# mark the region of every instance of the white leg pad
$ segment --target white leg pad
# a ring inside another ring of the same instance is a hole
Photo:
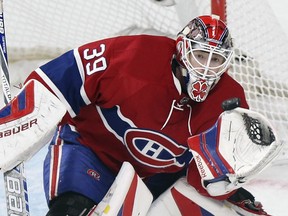
[[[204,196],[198,193],[196,189],[187,183],[186,178],[181,178],[169,189],[163,193],[160,197],[155,200],[152,204],[147,215],[150,216],[162,215],[169,216],[191,216],[209,215],[210,212],[211,215],[220,216],[227,215],[232,216],[237,215],[234,210],[227,206],[224,202]]]
[[[90,216],[113,216],[117,215],[130,216],[143,216],[147,215],[148,210],[152,202],[153,198],[152,194],[134,170],[131,164],[127,162],[124,162],[115,180],[107,193],[103,199],[94,210],[91,211]]]

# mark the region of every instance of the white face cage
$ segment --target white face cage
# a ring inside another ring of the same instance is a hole
[[[183,51],[182,60],[186,68],[188,73],[194,77],[202,80],[213,81],[219,79],[221,76],[227,69],[230,64],[232,58],[233,52],[232,50],[225,49],[210,45],[187,38],[183,38]]]
[[[232,50],[225,49],[214,46],[201,42],[190,39],[183,37],[182,48],[182,61],[184,64],[188,73],[187,92],[191,99],[197,102],[203,102],[206,98],[211,90],[217,83],[220,79],[221,75],[226,71],[230,64],[232,58],[233,52]]]

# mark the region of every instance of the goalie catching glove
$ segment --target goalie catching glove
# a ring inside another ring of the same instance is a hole
[[[283,144],[279,142],[271,125],[267,119],[262,115],[253,111],[241,108],[236,108],[222,113],[213,127],[206,131],[198,135],[192,137],[188,139],[188,144],[193,153],[194,159],[201,177],[202,186],[206,189],[209,195],[214,196],[221,196],[229,193],[240,187],[264,169],[278,154]]]

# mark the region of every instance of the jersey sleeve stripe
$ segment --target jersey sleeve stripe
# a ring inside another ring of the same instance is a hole
[[[65,106],[68,112],[72,118],[76,116],[75,112],[73,110],[70,105],[67,101],[63,95],[59,90],[49,78],[40,68],[37,68],[35,71],[46,83],[53,91],[62,102]]]
[[[85,80],[85,73],[81,59],[80,55],[79,54],[78,49],[74,49],[73,51],[75,58],[79,73],[82,80],[83,85],[81,86],[80,93],[84,102],[86,103],[86,105],[90,104],[91,102],[88,97],[85,90],[84,86]]]

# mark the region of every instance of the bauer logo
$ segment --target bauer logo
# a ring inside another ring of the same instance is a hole
[[[27,189],[27,185],[25,180],[20,178],[16,178],[8,175],[6,180],[8,184],[7,185],[7,194],[9,198],[9,201],[7,202],[9,215],[14,216],[29,215],[29,206],[27,205],[28,201]],[[24,193],[23,197],[22,193]]]
[[[31,128],[32,127],[34,126],[32,125],[37,125],[37,119],[33,119],[33,120],[28,121],[30,122],[22,123],[21,125],[17,125],[10,129],[6,129],[2,131],[0,131],[0,138],[4,138],[12,135],[20,133],[26,130]]]

